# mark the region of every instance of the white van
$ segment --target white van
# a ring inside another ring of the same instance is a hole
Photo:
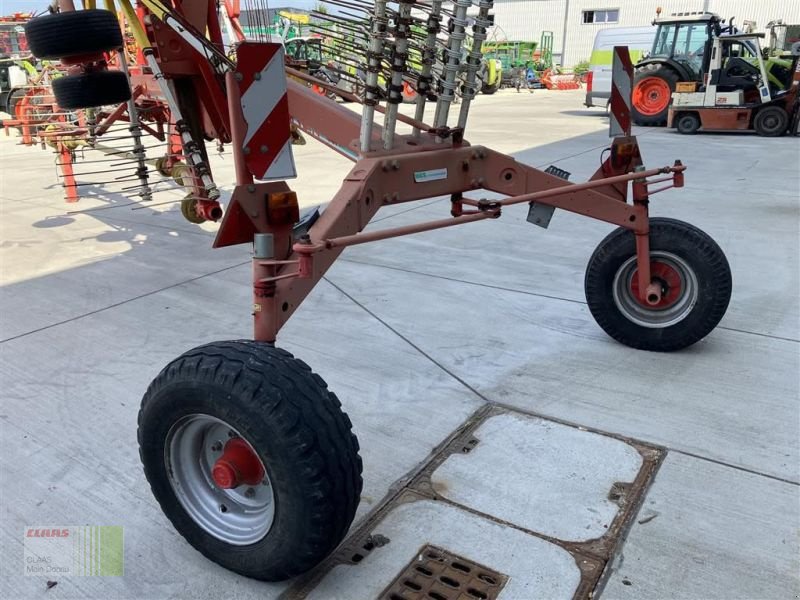
[[[657,27],[653,26],[647,27],[633,27],[604,29],[597,32],[590,61],[590,68],[587,75],[585,106],[590,107],[597,106],[606,107],[610,100],[612,71],[613,51],[614,46],[627,46],[633,63],[636,64],[643,56],[651,51]]]

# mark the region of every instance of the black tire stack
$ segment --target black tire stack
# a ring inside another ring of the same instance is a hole
[[[113,12],[97,9],[54,13],[33,19],[25,25],[26,37],[32,54],[40,59],[51,60],[97,55],[115,50],[123,46],[123,40],[118,21]],[[131,92],[127,77],[122,71],[93,70],[78,74],[61,77],[53,81],[53,92],[60,107],[68,110],[123,103],[131,98]]]

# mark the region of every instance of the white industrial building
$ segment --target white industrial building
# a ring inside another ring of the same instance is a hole
[[[539,41],[543,31],[553,32],[553,54],[555,62],[569,67],[590,57],[595,36],[598,30],[613,27],[633,27],[649,25],[656,16],[657,8],[662,8],[662,17],[675,12],[696,11],[708,11],[716,13],[724,18],[735,17],[735,22],[741,25],[745,20],[757,22],[756,30],[761,30],[770,20],[781,19],[788,23],[800,23],[800,0],[519,0],[494,0],[495,26],[492,37],[499,41]]]

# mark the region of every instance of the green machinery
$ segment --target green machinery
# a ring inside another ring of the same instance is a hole
[[[499,60],[504,71],[511,69],[514,65],[521,64],[532,63],[536,62],[535,52],[538,46],[537,42],[529,41],[505,41],[501,42],[488,42],[484,44],[484,58]]]
[[[542,31],[539,46],[540,55],[537,67],[535,68],[539,71],[543,71],[547,69],[552,69],[553,65],[553,31]]]

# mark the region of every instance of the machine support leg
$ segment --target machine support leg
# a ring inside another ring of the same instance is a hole
[[[257,233],[254,237],[253,272],[253,300],[254,340],[263,342],[274,343],[278,328],[275,307],[275,295],[276,285],[273,279],[276,274],[276,270],[274,250],[274,238],[272,234],[264,233]]]
[[[137,173],[140,183],[140,196],[144,202],[152,200],[152,192],[149,186],[148,179],[148,167],[146,163],[146,151],[142,141],[141,130],[134,96],[132,95],[128,102],[127,107],[129,118],[129,128],[133,141],[133,153],[136,157],[137,165]],[[127,63],[124,51],[119,51],[118,57],[121,68],[130,82],[130,77]]]
[[[65,198],[68,203],[74,203],[79,201],[79,195],[77,189],[77,183],[74,176],[74,172],[72,164],[73,158],[72,152],[60,139],[57,143],[59,166],[63,175],[63,184],[65,191]]]

